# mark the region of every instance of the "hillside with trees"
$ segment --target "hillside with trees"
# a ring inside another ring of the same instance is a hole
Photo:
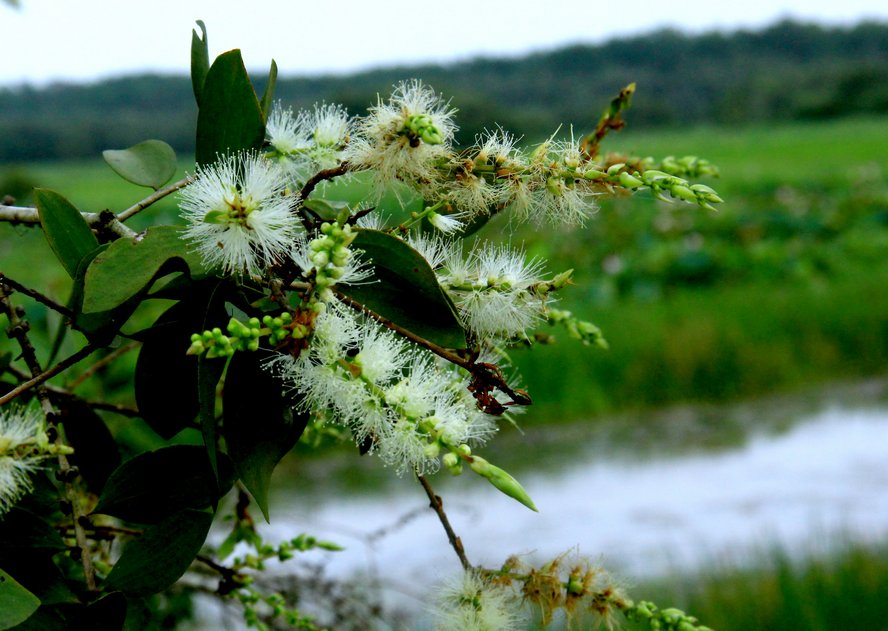
[[[485,122],[493,120],[533,141],[550,134],[562,120],[584,130],[594,123],[607,100],[629,81],[638,83],[637,101],[629,117],[633,128],[707,123],[742,124],[762,121],[831,118],[852,114],[888,114],[888,24],[867,22],[843,29],[784,21],[760,31],[712,32],[693,36],[668,29],[633,38],[616,39],[600,45],[577,45],[513,59],[486,58],[453,64],[387,68],[350,75],[313,78],[283,77],[278,81],[277,98],[298,109],[320,101],[343,103],[352,113],[359,113],[398,80],[417,76],[459,104],[462,127],[457,140],[468,145]],[[165,140],[181,152],[193,152],[196,109],[187,76],[130,76],[88,84],[58,84],[38,89],[24,85],[0,90],[0,163],[93,156],[105,148],[128,146],[151,136]],[[253,72],[261,91],[264,72]]]

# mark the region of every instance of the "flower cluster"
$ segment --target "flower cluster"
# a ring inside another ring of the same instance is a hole
[[[350,429],[357,443],[366,447],[399,472],[436,470],[439,465],[438,457],[442,450],[458,450],[462,445],[482,443],[497,430],[494,418],[479,410],[467,388],[468,380],[454,368],[442,362],[369,319],[358,316],[338,303],[331,301],[316,319],[310,347],[296,358],[282,357],[273,363],[288,385],[304,394],[303,407],[307,410],[329,410],[333,421]]]
[[[311,111],[302,110],[294,114],[292,109],[276,104],[269,117],[266,129],[267,138],[272,151],[270,156],[277,158],[294,181],[302,183],[317,171],[337,167],[342,160],[343,153],[352,132],[353,123],[342,106],[325,104],[315,105]]]

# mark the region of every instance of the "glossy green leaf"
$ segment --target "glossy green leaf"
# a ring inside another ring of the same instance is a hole
[[[210,273],[203,265],[201,258],[182,237],[182,228],[175,226],[157,226],[148,229],[144,237],[139,240],[119,239],[93,259],[86,272],[84,289],[83,312],[90,313],[105,311],[115,308],[147,289],[158,276],[174,271],[187,271],[193,279],[204,277]]]
[[[434,272],[428,263],[418,252],[403,241],[384,232],[373,230],[359,230],[351,248],[364,251],[363,260],[371,262],[375,277],[381,282],[344,287],[343,292],[369,309],[426,339],[446,348],[464,348],[466,344],[465,333],[456,314],[453,304],[440,287]]]
[[[296,401],[292,394],[285,393],[279,378],[261,364],[265,358],[257,353],[236,353],[229,364],[223,396],[224,432],[227,447],[237,475],[251,494],[268,521],[268,494],[271,475],[280,460],[289,452],[299,439],[306,426],[308,414],[294,412]]]
[[[100,416],[84,401],[72,398],[59,400],[58,407],[60,419],[64,427],[67,444],[73,448],[75,452],[68,458],[71,464],[78,467],[89,491],[97,494],[101,492],[109,476],[120,465],[121,459],[116,442],[107,426]]]
[[[196,22],[201,32],[199,36],[196,30],[192,30],[191,57],[191,77],[194,96],[199,106],[203,87],[209,68],[209,58],[207,33],[205,25],[202,20],[197,20]]]
[[[136,295],[111,309],[92,313],[83,313],[83,302],[86,272],[94,259],[110,246],[103,244],[83,259],[78,267],[68,305],[75,314],[73,328],[83,333],[91,342],[101,345],[109,344],[139,304],[139,299]]]
[[[148,187],[157,190],[172,178],[176,170],[176,155],[171,146],[161,140],[147,140],[123,150],[103,150],[103,157],[110,167],[119,175],[126,180],[140,186]]]
[[[222,294],[216,294],[217,282],[199,286],[192,285],[190,295],[172,306],[157,319],[151,329],[137,334],[143,343],[136,363],[134,379],[134,388],[137,406],[142,417],[151,428],[164,439],[169,439],[187,427],[194,427],[193,422],[200,412],[199,362],[197,357],[186,355],[191,335],[216,326],[224,326],[228,319],[223,304]],[[225,360],[210,360],[215,366],[217,382]]]
[[[214,163],[220,156],[260,148],[265,138],[265,123],[261,107],[246,70],[239,50],[232,50],[217,57],[207,73],[200,99],[200,105],[198,115],[195,158],[199,166]]]
[[[60,607],[52,606],[41,606],[38,610],[23,623],[15,627],[13,631],[68,631],[68,625],[65,619],[60,612]]]
[[[26,621],[40,606],[40,600],[20,584],[11,576],[0,568],[0,631],[14,627]]]
[[[160,592],[174,583],[185,573],[204,543],[213,519],[213,513],[187,509],[172,514],[156,525],[145,530],[143,534],[126,545],[120,558],[110,572],[105,582],[105,589],[118,590],[128,594],[143,595]]]
[[[77,208],[61,195],[48,189],[36,188],[33,194],[39,217],[46,238],[51,248],[68,273],[71,278],[75,277],[79,263],[99,246],[98,240]]]
[[[227,492],[233,483],[233,469],[229,459],[220,453],[219,466],[221,480],[217,483],[203,446],[193,445],[174,445],[138,455],[122,464],[109,478],[93,512],[110,515],[132,522],[146,524],[157,523],[174,513],[187,508],[200,509],[215,505],[219,498]]]
[[[263,118],[267,121],[272,104],[274,92],[276,85],[278,70],[276,62],[272,59],[267,83],[261,101],[261,107]]]

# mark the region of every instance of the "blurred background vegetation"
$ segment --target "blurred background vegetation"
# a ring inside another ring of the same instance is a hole
[[[534,144],[565,123],[580,133],[592,128],[610,98],[629,81],[639,85],[626,131],[608,137],[604,149],[638,156],[699,155],[720,166],[723,177],[711,183],[726,201],[716,213],[658,202],[648,195],[602,201],[599,213],[582,229],[552,234],[497,219],[484,229],[547,259],[550,271],[575,268],[576,286],[564,290],[560,306],[599,325],[610,343],[609,352],[578,346],[554,329],[558,343],[514,351],[512,359],[536,400],[523,425],[594,419],[610,413],[651,409],[671,404],[737,400],[780,391],[800,391],[828,381],[886,376],[888,355],[888,24],[866,23],[839,29],[783,21],[761,31],[688,35],[668,30],[594,46],[577,46],[510,60],[483,59],[451,65],[382,69],[350,76],[279,79],[276,97],[297,109],[321,101],[341,103],[359,115],[397,80],[418,76],[453,100],[464,146],[495,122]],[[84,210],[121,210],[144,196],[144,190],[121,181],[100,160],[100,151],[158,137],[177,148],[183,172],[190,167],[196,113],[188,77],[131,76],[91,84],[0,88],[0,193],[28,205],[33,186],[53,187]],[[778,550],[764,555],[758,570],[728,568],[653,587],[715,628],[803,629],[885,628],[888,578],[887,547],[850,545],[833,555],[800,562]],[[2,224],[0,228],[0,270],[64,302],[70,282],[51,271],[51,255],[36,230]],[[127,401],[131,365],[124,362],[106,373],[104,395]],[[169,198],[136,222],[176,221],[175,200]],[[35,330],[49,337],[59,323],[36,308],[28,310]]]

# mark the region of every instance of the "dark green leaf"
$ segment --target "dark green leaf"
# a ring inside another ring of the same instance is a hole
[[[201,32],[200,36],[194,29],[192,33],[191,56],[191,75],[193,90],[196,101],[200,106],[202,92],[204,84],[209,68],[209,58],[207,34],[205,23],[201,20],[197,20],[196,22]]]
[[[229,490],[233,482],[233,469],[229,459],[221,454],[219,461],[221,482],[217,483],[203,446],[191,445],[175,445],[150,452],[142,453],[123,463],[110,477],[96,507],[93,512],[115,516],[128,521],[146,524],[157,523],[175,512],[188,508],[201,509],[215,505],[219,498]]]
[[[182,237],[182,228],[174,226],[157,226],[149,229],[141,240],[119,239],[102,252],[90,263],[85,276],[83,307],[85,313],[107,311],[140,294],[159,276],[174,271],[188,271],[192,278],[202,278],[210,273],[203,265],[200,255],[196,253]]]
[[[87,403],[77,399],[61,399],[58,405],[68,444],[74,449],[74,454],[68,457],[71,464],[77,466],[90,492],[100,494],[110,474],[119,466],[121,460],[117,444],[105,423]]]
[[[306,426],[308,414],[294,412],[296,401],[292,395],[285,394],[281,381],[273,373],[262,366],[263,358],[257,353],[236,353],[228,368],[223,396],[224,432],[229,454],[233,461],[236,473],[253,497],[268,521],[268,493],[270,480],[273,470],[284,455],[289,452],[299,439]]]
[[[260,148],[265,138],[265,125],[262,110],[246,70],[239,50],[232,50],[217,57],[207,73],[200,99],[198,118],[195,157],[199,166],[214,163],[220,156]]]
[[[67,631],[68,627],[67,623],[59,611],[60,607],[41,606],[38,610],[23,623],[13,628],[16,631]]]
[[[218,477],[218,452],[215,409],[216,409],[216,388],[223,371],[225,362],[219,359],[211,359],[201,356],[198,362],[198,382],[196,390],[199,404],[199,420],[200,428],[210,465],[214,475]]]
[[[56,192],[47,189],[35,188],[33,194],[40,221],[49,245],[72,279],[75,277],[79,263],[99,246],[98,241],[78,209],[65,198]]]
[[[118,631],[123,628],[127,612],[127,598],[122,592],[112,592],[86,606],[83,610],[73,617],[69,625],[69,631]]]
[[[136,595],[157,593],[170,586],[183,575],[199,552],[205,540],[213,519],[213,513],[186,509],[171,515],[156,525],[148,529],[138,538],[127,544],[122,554],[105,581],[105,588]]]
[[[402,240],[383,232],[374,230],[360,230],[351,247],[363,251],[365,260],[371,261],[375,276],[380,282],[346,287],[342,291],[369,309],[426,339],[446,348],[464,348],[466,344],[465,333],[456,314],[452,303],[440,287],[434,272],[426,260],[415,250]]]
[[[176,155],[174,150],[165,142],[158,140],[147,140],[123,150],[103,150],[103,157],[110,167],[124,179],[137,185],[158,189],[172,178],[176,170]]]
[[[12,576],[0,569],[0,631],[11,628],[27,620],[40,607],[40,600],[16,581]]]
[[[277,78],[278,70],[276,62],[272,59],[269,74],[268,81],[265,88],[261,102],[261,107],[263,118],[267,121],[271,107]]]
[[[199,365],[197,357],[186,355],[191,335],[218,326],[223,326],[228,319],[224,309],[223,291],[217,293],[218,283],[210,282],[199,285],[191,285],[189,296],[172,306],[157,319],[151,329],[140,333],[139,337],[143,342],[136,364],[134,382],[136,402],[141,416],[152,429],[167,440],[191,424],[200,412]],[[225,360],[208,360],[216,366],[216,382]]]
[[[333,221],[340,213],[343,209],[348,207],[349,203],[345,201],[335,200],[329,200],[321,198],[309,198],[303,202],[303,206],[314,212],[323,219],[329,221]]]

